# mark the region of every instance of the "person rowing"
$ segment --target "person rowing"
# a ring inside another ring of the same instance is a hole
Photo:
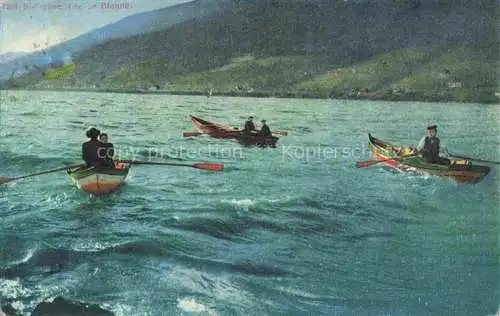
[[[101,146],[98,151],[99,157],[100,158],[104,160],[104,164],[106,167],[113,168],[115,167],[115,164],[113,160],[114,152],[114,146],[112,143],[108,142],[108,135],[105,133],[101,133],[99,136],[99,140],[102,142]]]
[[[259,133],[259,136],[264,137],[271,137],[272,135],[270,129],[266,123],[266,120],[262,120],[261,123],[262,123],[262,127]]]
[[[451,161],[448,159],[440,156],[440,140],[437,136],[437,128],[436,124],[431,126],[427,127],[427,135],[422,138],[417,147],[417,149],[420,153],[425,161],[429,163],[435,164],[450,165]]]
[[[249,135],[256,131],[255,124],[254,126],[253,120],[253,116],[250,116],[245,123],[244,129],[243,130],[243,134]]]
[[[102,167],[104,159],[99,157],[99,149],[103,146],[102,142],[98,140],[99,134],[100,136],[100,131],[93,127],[86,131],[86,135],[89,139],[88,141],[82,144],[82,159],[85,161],[86,167]]]

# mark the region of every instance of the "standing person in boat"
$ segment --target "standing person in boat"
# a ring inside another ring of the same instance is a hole
[[[439,156],[440,152],[440,140],[437,136],[437,125],[432,125],[427,128],[427,135],[422,138],[417,147],[418,151],[419,151],[426,162],[436,164],[450,165],[450,160]]]
[[[93,127],[86,131],[86,135],[89,139],[88,141],[82,144],[82,159],[85,161],[86,167],[99,167],[103,166],[104,159],[99,158],[99,149],[103,146],[102,142],[98,140],[98,136],[100,135],[100,131]]]
[[[261,123],[262,123],[262,127],[259,133],[259,136],[264,137],[271,137],[272,135],[270,129],[266,123],[266,120],[262,120]]]
[[[243,133],[246,134],[250,134],[256,130],[255,126],[253,122],[253,116],[250,116],[247,120],[244,127]]]
[[[104,164],[106,167],[113,168],[115,167],[115,164],[113,160],[114,152],[114,146],[112,143],[108,142],[108,135],[105,133],[101,133],[99,137],[99,139],[102,143],[101,147],[99,149],[99,158],[104,159]]]

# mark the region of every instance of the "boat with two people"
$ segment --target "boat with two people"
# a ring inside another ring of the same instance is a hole
[[[163,162],[148,161],[128,160],[113,160],[114,151],[112,143],[107,142],[108,135],[102,134],[95,128],[90,128],[86,133],[89,140],[82,144],[82,158],[85,163],[66,166],[16,177],[0,177],[0,184],[4,184],[13,181],[62,171],[66,171],[68,175],[77,188],[92,195],[106,195],[114,192],[124,185],[132,165],[157,165],[172,166],[189,167],[202,170],[213,171],[220,171],[224,170],[224,164],[208,163],[202,163],[186,164]]]
[[[245,128],[242,130],[236,127],[208,121],[191,115],[190,117],[198,132],[185,132],[183,137],[190,137],[194,136],[207,135],[214,138],[223,139],[233,139],[245,146],[250,146],[269,147],[276,148],[276,144],[280,138],[276,136],[273,136],[265,120],[262,120],[263,128],[258,132],[252,122],[253,117],[250,117],[245,124]],[[280,135],[286,136],[288,132],[278,131]]]

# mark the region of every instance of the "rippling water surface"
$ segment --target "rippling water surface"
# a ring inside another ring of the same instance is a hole
[[[459,184],[446,179],[390,172],[381,166],[357,169],[354,162],[368,159],[367,133],[397,143],[416,145],[428,123],[437,123],[440,136],[451,152],[499,161],[499,105],[363,102],[352,101],[265,99],[47,92],[3,92],[0,106],[0,176],[15,176],[80,162],[80,148],[87,126],[94,125],[108,133],[121,158],[191,163],[208,161],[225,163],[223,173],[162,166],[134,166],[123,190],[106,197],[91,197],[77,190],[63,172],[12,182],[0,188],[0,302],[11,302],[28,316],[38,302],[60,295],[70,299],[96,303],[120,315],[493,315],[499,306],[499,194],[498,165],[479,185]],[[267,119],[272,129],[289,131],[289,136],[280,138],[277,149],[244,148],[234,142],[203,138],[182,138],[182,132],[194,130],[188,115],[240,126],[248,114]]]

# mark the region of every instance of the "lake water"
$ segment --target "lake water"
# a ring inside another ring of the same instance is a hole
[[[62,92],[1,91],[0,118],[0,176],[10,177],[81,162],[81,143],[85,141],[85,129],[92,124],[110,135],[120,158],[165,161],[180,163],[213,162],[225,164],[224,172],[210,172],[189,168],[145,165],[133,166],[126,187],[107,197],[94,197],[77,190],[63,171],[4,184],[0,189],[0,302],[12,302],[27,315],[40,302],[60,295],[73,300],[96,303],[120,315],[493,315],[499,310],[499,169],[496,165],[481,184],[461,184],[442,178],[391,172],[380,165],[357,169],[355,162],[370,159],[367,147],[367,133],[391,142],[416,145],[429,124],[437,124],[440,138],[451,152],[499,161],[500,110],[499,105],[371,102],[363,101],[266,99]],[[263,117],[273,130],[289,131],[275,149],[245,148],[234,142],[202,137],[182,138],[183,131],[195,131],[188,115],[192,114],[213,121],[242,126],[246,117],[254,114],[258,128]]]

